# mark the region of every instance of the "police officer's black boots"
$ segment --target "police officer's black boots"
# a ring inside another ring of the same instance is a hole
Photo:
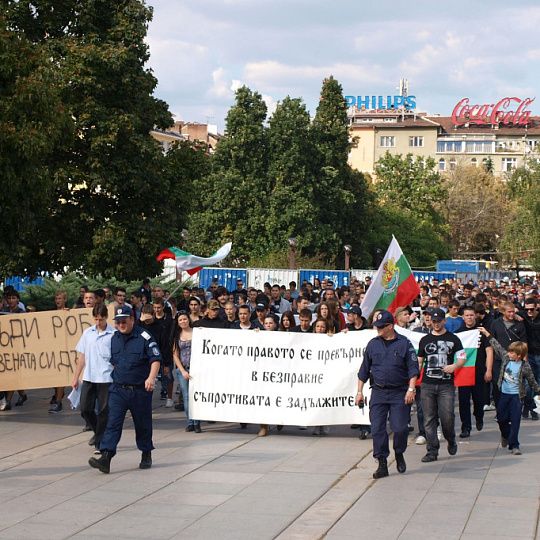
[[[104,450],[99,458],[91,457],[89,460],[89,465],[94,468],[99,469],[103,473],[108,474],[110,471],[110,464],[111,460],[115,453],[110,451]]]
[[[385,458],[378,458],[379,465],[377,469],[373,474],[373,478],[376,479],[386,477],[389,475],[387,463],[387,459]]]
[[[395,454],[396,462],[396,466],[399,473],[405,473],[406,469],[406,464],[403,453],[397,453]]]
[[[141,461],[139,465],[140,470],[141,469],[147,469],[151,468],[152,464],[151,451],[144,451],[143,453],[142,451]]]

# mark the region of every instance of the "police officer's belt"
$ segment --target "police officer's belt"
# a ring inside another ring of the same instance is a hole
[[[140,385],[119,384],[118,383],[115,384],[121,388],[129,390],[142,389],[146,388],[145,387],[144,384]]]

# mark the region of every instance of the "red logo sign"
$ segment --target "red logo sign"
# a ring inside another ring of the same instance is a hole
[[[530,98],[522,99],[514,97],[507,97],[494,104],[472,105],[469,104],[469,98],[464,98],[457,103],[452,112],[452,122],[457,126],[465,124],[492,125],[500,124],[507,125],[511,124],[516,125],[525,125],[530,121],[531,111],[526,109],[536,98]]]

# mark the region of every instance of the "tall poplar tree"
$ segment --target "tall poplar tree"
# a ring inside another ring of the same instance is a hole
[[[268,214],[268,202],[269,186],[267,176],[268,159],[267,154],[267,135],[264,123],[266,118],[267,108],[260,94],[244,86],[237,90],[235,103],[230,109],[226,118],[226,132],[219,144],[213,157],[212,173],[197,183],[197,197],[194,202],[189,225],[189,248],[203,255],[209,254],[226,241],[233,241],[233,247],[229,260],[236,264],[245,264],[251,256],[264,254],[268,248],[266,241],[266,221]]]
[[[366,264],[368,256],[366,250],[366,230],[368,226],[366,210],[370,200],[364,176],[360,173],[352,170],[347,161],[350,146],[346,103],[343,94],[341,84],[331,76],[323,81],[319,103],[313,123],[313,138],[316,149],[315,158],[318,170],[314,186],[314,193],[317,204],[317,217],[321,240],[320,250],[326,254],[328,260],[337,264],[342,258],[344,245],[349,244],[352,248],[352,262],[358,264]]]
[[[310,116],[302,100],[286,97],[277,107],[269,122],[268,137],[268,149],[269,160],[268,175],[271,189],[268,199],[268,214],[267,225],[269,249],[275,252],[286,251],[288,238],[295,237],[300,250],[305,253],[314,253],[318,251],[320,237],[317,225],[315,209],[317,204],[313,187],[315,170],[313,160],[314,148],[312,140]]]

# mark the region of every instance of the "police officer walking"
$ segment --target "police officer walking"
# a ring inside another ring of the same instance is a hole
[[[111,339],[111,362],[113,366],[112,377],[113,381],[109,391],[109,413],[106,429],[100,443],[101,456],[99,459],[92,457],[89,461],[90,466],[104,473],[110,473],[110,463],[121,437],[126,412],[130,410],[134,423],[137,446],[142,453],[142,458],[139,467],[146,470],[152,466],[151,451],[154,447],[152,441],[152,395],[160,366],[161,354],[152,336],[143,329],[135,325],[133,310],[129,307],[124,305],[116,308],[114,320],[118,330]]]
[[[389,455],[389,440],[387,430],[387,421],[390,420],[390,427],[393,433],[393,443],[398,473],[406,472],[406,464],[403,455],[407,447],[408,425],[410,418],[410,408],[415,396],[415,385],[419,373],[418,360],[413,346],[408,339],[394,332],[394,318],[390,312],[383,310],[376,317],[373,323],[378,335],[369,342],[365,350],[363,362],[358,373],[358,392],[355,400],[357,405],[364,402],[363,388],[369,377],[371,383],[370,416],[373,445],[373,455],[378,461],[379,465],[372,477],[376,479],[388,476],[387,459]]]

